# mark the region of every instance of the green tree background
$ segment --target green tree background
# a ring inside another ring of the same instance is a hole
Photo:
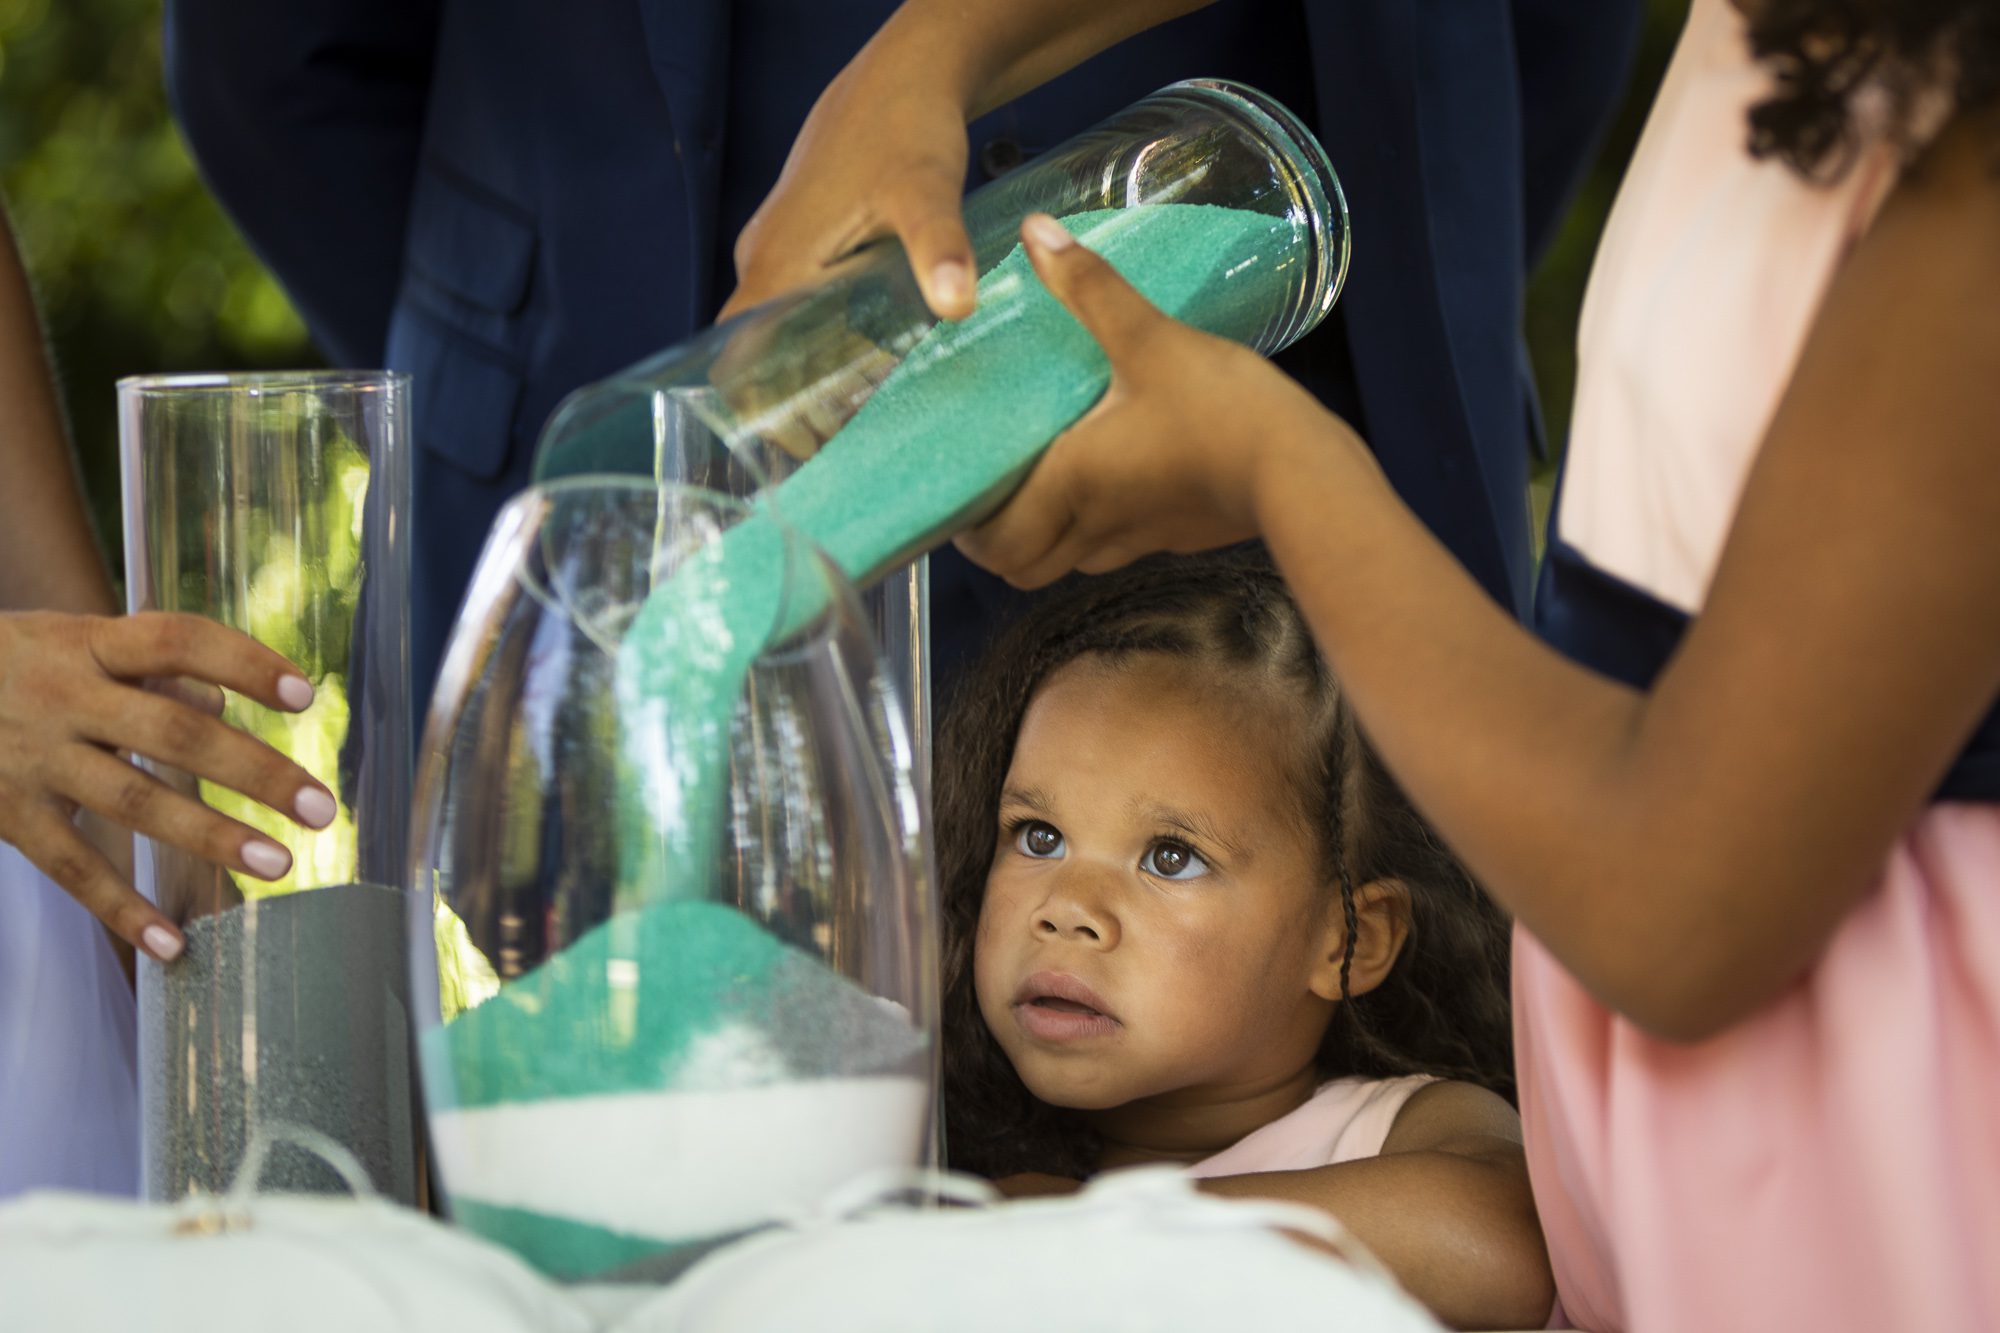
[[[301,368],[319,361],[298,317],[201,183],[167,110],[161,74],[160,0],[0,0],[0,179],[41,305],[93,513],[114,570],[119,568],[118,475],[114,382],[123,375],[163,371]],[[1647,27],[1625,105],[1552,250],[1536,273],[1526,318],[1552,439],[1562,440],[1574,378],[1574,328],[1588,266],[1610,201],[1687,6],[1687,0],[1648,0]]]
[[[202,184],[167,110],[162,78],[160,0],[0,0],[0,182],[40,304],[94,519],[115,571],[121,569],[115,381],[123,375],[165,371],[298,367],[318,363],[303,324]]]

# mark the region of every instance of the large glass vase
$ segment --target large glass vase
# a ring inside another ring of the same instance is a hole
[[[432,1145],[451,1216],[563,1279],[659,1278],[708,1246],[810,1203],[857,1174],[923,1161],[933,1134],[936,1045],[935,925],[922,802],[901,710],[850,587],[827,558],[769,516],[714,492],[630,478],[581,477],[531,488],[503,508],[481,557],[442,671],[420,758],[412,903],[422,1066]]]

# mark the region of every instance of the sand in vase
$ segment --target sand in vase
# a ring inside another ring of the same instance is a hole
[[[729,906],[678,900],[613,917],[455,1021],[424,1033],[421,1044],[434,1140],[455,1221],[512,1247],[551,1274],[574,1279],[629,1266],[649,1256],[748,1229],[866,1172],[912,1162],[928,1120],[927,1039],[900,1007],[880,1000]]]
[[[172,1199],[194,1190],[221,1192],[229,1186],[257,1124],[278,1122],[317,1129],[352,1150],[379,1191],[398,1201],[415,1202],[415,1129],[410,1068],[405,903],[398,891],[369,884],[348,884],[254,900],[186,925],[186,952],[172,964],[140,968],[140,1062],[147,1110],[142,1153],[147,1196]],[[347,1192],[339,1176],[308,1152],[282,1144],[269,1157],[261,1185],[272,1191]]]

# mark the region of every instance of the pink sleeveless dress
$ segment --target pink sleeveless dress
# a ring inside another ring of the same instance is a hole
[[[2000,812],[1988,767],[1973,799],[1951,799],[1953,781],[1894,848],[1878,882],[1797,986],[1727,1033],[1693,1047],[1661,1044],[1596,1004],[1526,932],[1517,932],[1514,981],[1522,1111],[1538,1207],[1549,1238],[1563,1315],[1580,1328],[1658,1333],[2000,1330]],[[1833,273],[1895,180],[1895,155],[1877,142],[1838,186],[1818,189],[1746,154],[1745,110],[1768,86],[1748,55],[1740,15],[1724,0],[1698,0],[1603,238],[1582,317],[1574,441],[1557,514],[1539,619],[1550,641],[1616,676],[1633,639],[1604,629],[1653,627],[1699,611],[1746,473]],[[1657,655],[1671,642],[1671,626],[1654,635]]]
[[[1424,1075],[1383,1079],[1341,1078],[1319,1085],[1313,1097],[1292,1112],[1251,1133],[1228,1148],[1188,1167],[1187,1174],[1199,1179],[1277,1171],[1303,1170],[1379,1156],[1398,1115],[1415,1093],[1435,1080]]]

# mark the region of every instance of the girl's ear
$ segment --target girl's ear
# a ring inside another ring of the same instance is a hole
[[[1410,924],[1410,899],[1408,890],[1399,880],[1385,879],[1358,886],[1354,892],[1355,924],[1353,953],[1348,968],[1347,994],[1351,997],[1365,994],[1380,985],[1392,969],[1408,939]],[[1346,944],[1346,922],[1336,891],[1324,937],[1326,944],[1310,979],[1313,994],[1336,1003],[1342,998],[1341,974]]]

